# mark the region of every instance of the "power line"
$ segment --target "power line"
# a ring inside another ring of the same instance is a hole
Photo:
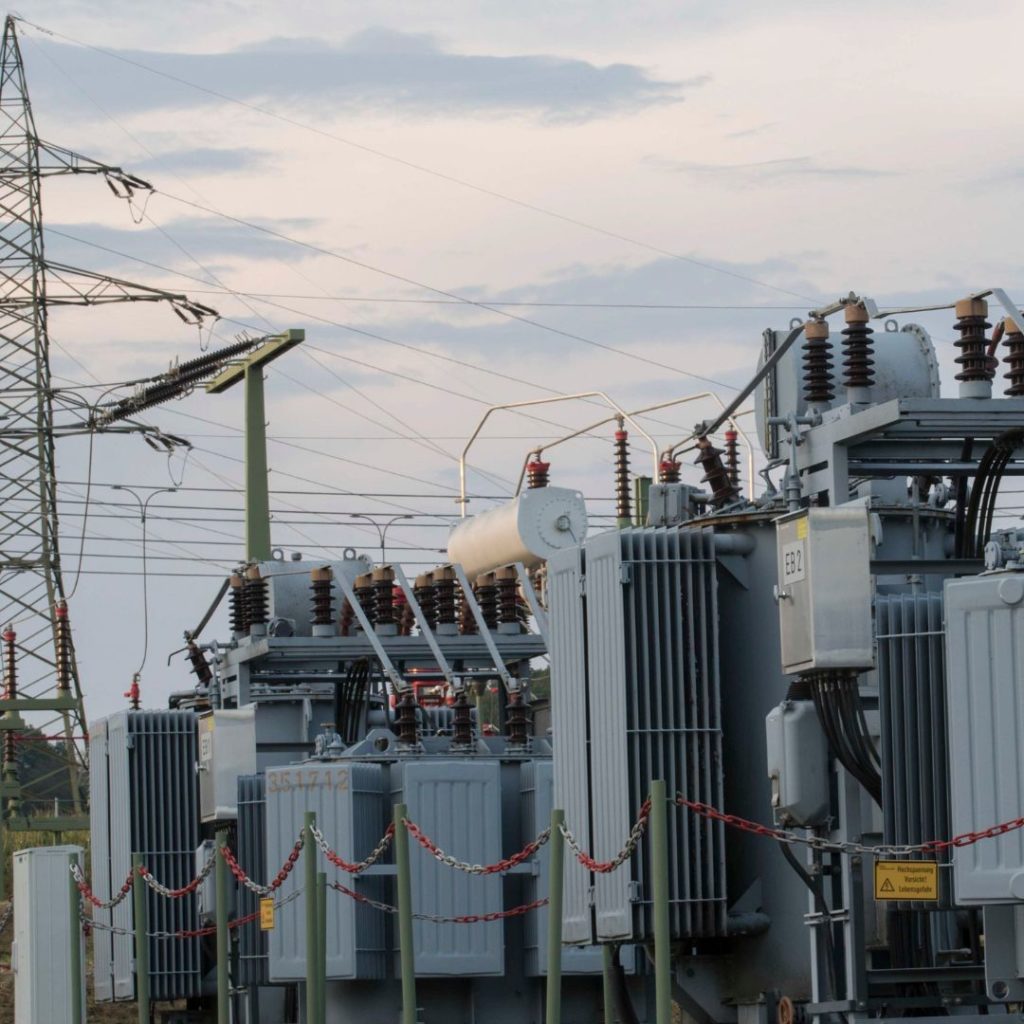
[[[268,117],[419,172],[516,206],[688,264],[816,304],[818,300],[696,258],[677,253],[509,195],[346,138],[330,131],[193,82],[168,72],[157,69],[113,51],[76,39],[21,18],[22,22],[39,31],[133,66],[152,74]]]

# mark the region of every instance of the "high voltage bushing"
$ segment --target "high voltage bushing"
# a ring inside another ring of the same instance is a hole
[[[208,686],[212,679],[212,670],[203,651],[199,648],[194,639],[188,639],[186,652],[191,666],[191,670],[196,676],[200,685]]]
[[[457,695],[453,705],[453,726],[452,743],[453,747],[464,748],[469,747],[472,743],[472,709],[464,688]]]
[[[56,681],[58,690],[65,692],[70,691],[71,675],[71,638],[67,604],[62,600],[55,605],[56,648]]]
[[[476,577],[475,591],[483,617],[489,629],[496,629],[498,622],[498,603],[496,582],[494,573],[486,573]]]
[[[374,617],[375,627],[380,631],[389,633],[395,631],[394,586],[395,572],[390,566],[381,566],[372,570],[371,574],[373,593]]]
[[[16,633],[9,624],[2,634],[4,649],[4,681],[3,690],[4,700],[17,700]],[[16,738],[13,730],[7,728],[3,735],[3,768],[5,779],[17,772],[16,749]],[[6,714],[12,716],[17,712],[11,711]]]
[[[1004,376],[1009,381],[1009,385],[1006,389],[1005,394],[1010,397],[1024,396],[1024,335],[1019,324],[1013,318],[1007,317],[1004,321],[1004,327],[1005,364],[1008,371]]]
[[[619,526],[629,525],[632,517],[631,505],[628,433],[621,425],[614,433],[614,473],[616,508],[616,515]]]
[[[872,328],[868,326],[869,317],[865,308],[857,303],[845,306],[844,315],[847,326],[842,333],[845,339],[843,344],[844,370],[843,385],[849,389],[867,389],[874,385]]]
[[[348,598],[345,598],[342,604],[339,626],[339,635],[343,637],[347,637],[351,635],[352,626],[355,618],[353,608]]]
[[[418,574],[414,582],[414,595],[429,628],[433,630],[436,624],[435,592],[431,572]]]
[[[453,633],[457,631],[455,585],[455,572],[450,566],[444,566],[434,570],[430,575],[433,581],[434,603],[438,631],[442,633]]]
[[[249,624],[244,589],[244,578],[238,573],[234,573],[229,578],[229,604],[231,629],[236,636],[243,635],[248,632]]]
[[[528,733],[529,723],[528,710],[524,701],[521,691],[516,690],[509,693],[509,699],[506,708],[506,719],[507,741],[510,746],[524,747],[528,742]]]
[[[725,464],[728,471],[730,481],[738,493],[739,487],[738,433],[734,429],[729,429],[724,432],[725,442]]]
[[[415,617],[412,606],[407,599],[404,591],[396,585],[393,589],[393,601],[396,611],[396,617],[398,624],[398,633],[402,636],[411,636],[415,622]]]
[[[961,384],[961,397],[989,397],[990,385],[994,375],[994,368],[988,354],[988,342],[985,332],[991,325],[987,322],[988,304],[984,299],[971,298],[958,301],[955,306],[957,321],[954,326],[961,336],[954,342],[961,354],[954,360],[961,368],[956,378]]]
[[[458,615],[459,633],[462,635],[476,635],[478,631],[477,624],[464,590],[460,586],[458,592]],[[474,588],[474,597],[476,596],[476,592]]]
[[[679,460],[665,454],[662,457],[659,463],[658,476],[658,483],[663,484],[668,484],[679,483],[680,479],[680,470],[681,464]]]
[[[510,627],[514,626],[516,632],[523,632],[523,615],[518,596],[518,580],[515,568],[511,566],[505,566],[494,571],[497,605],[497,621],[499,628],[503,628],[507,631],[511,631]]]
[[[527,484],[527,489],[534,489],[547,487],[549,482],[549,477],[550,463],[536,458],[529,461],[526,468]]]
[[[376,625],[375,593],[372,573],[365,573],[356,577],[353,586],[354,592],[361,609],[371,625]]]
[[[311,569],[310,576],[311,604],[312,608],[311,621],[311,631],[313,636],[333,636],[335,632],[335,617],[333,599],[333,571],[328,565]]]
[[[269,605],[268,585],[267,580],[263,578],[257,565],[251,565],[246,569],[243,591],[249,630],[250,634],[255,626],[265,628],[268,619]]]
[[[409,746],[415,746],[418,741],[417,718],[417,702],[413,692],[410,688],[398,697],[396,704],[396,730],[400,743]]]
[[[738,491],[731,481],[728,470],[722,460],[722,451],[714,447],[709,438],[705,436],[697,439],[698,454],[695,461],[706,473],[700,482],[708,484],[712,491],[712,505],[716,508],[720,508],[738,499]]]
[[[809,404],[824,404],[832,401],[835,397],[832,355],[833,346],[829,340],[829,325],[824,319],[807,322],[804,329],[805,339],[803,347],[803,365],[804,397]]]

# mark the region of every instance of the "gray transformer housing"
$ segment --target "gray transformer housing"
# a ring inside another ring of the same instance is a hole
[[[1024,700],[1024,572],[1010,570],[946,582],[945,590],[948,715],[954,726],[950,731],[952,834],[971,832],[1020,817],[1024,803]],[[1024,830],[1018,829],[993,839],[957,848],[952,861],[956,902],[968,905],[1018,903],[1024,899]]]

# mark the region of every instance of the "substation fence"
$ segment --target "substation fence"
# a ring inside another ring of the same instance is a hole
[[[325,1009],[326,937],[325,893],[331,891],[397,919],[403,995],[402,1024],[416,1024],[416,1008],[411,922],[472,925],[518,917],[562,901],[565,846],[585,871],[606,876],[630,861],[649,831],[651,897],[654,908],[654,939],[657,1022],[671,1020],[671,998],[667,814],[670,805],[747,834],[840,855],[907,857],[962,847],[1024,828],[1024,816],[982,830],[917,844],[871,846],[854,842],[837,842],[818,835],[768,826],[677,795],[669,799],[662,782],[654,782],[620,851],[609,860],[597,860],[566,825],[562,810],[552,811],[551,824],[518,851],[491,864],[468,863],[445,851],[407,815],[404,803],[395,806],[393,820],[371,852],[362,860],[350,862],[333,849],[311,812],[284,863],[267,885],[249,877],[227,842],[228,831],[218,832],[215,850],[188,884],[174,888],[157,880],[136,854],[131,871],[118,891],[108,900],[96,896],[76,862],[69,867],[79,896],[72,926],[73,942],[96,928],[136,938],[139,1021],[148,1020],[148,939],[177,940],[216,936],[218,943],[218,1023],[228,1022],[229,983],[226,952],[229,932],[260,919],[260,911],[228,920],[227,876],[278,910],[304,897],[307,919],[307,1024],[322,1024]],[[443,916],[413,911],[409,860],[410,838],[444,867],[476,877],[504,875],[533,858],[545,846],[550,844],[549,895],[511,908],[476,914]],[[193,894],[215,872],[216,892],[216,924],[170,932],[148,931],[146,905],[138,880],[161,898],[176,900]],[[390,849],[394,848],[397,902],[389,903],[370,897],[318,871],[318,854],[338,871],[357,877],[380,863]],[[547,1024],[560,1023],[562,914],[548,914]],[[136,916],[132,930],[90,920],[85,913],[87,905],[108,911],[132,895]],[[278,899],[273,898],[305,855],[305,885]],[[7,926],[13,904],[0,917],[0,933]]]

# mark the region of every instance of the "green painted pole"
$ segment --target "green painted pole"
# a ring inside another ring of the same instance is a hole
[[[215,869],[216,958],[217,1004],[217,1024],[230,1024],[229,931],[228,923],[229,911],[229,893],[228,868],[221,849],[227,845],[228,834],[226,830],[216,832]]]
[[[134,924],[136,995],[138,1007],[138,1024],[150,1024],[150,979],[146,892],[146,886],[138,870],[142,865],[141,854],[136,853],[132,855],[133,875],[133,910]]]
[[[246,556],[249,561],[270,560],[271,552],[268,470],[263,370],[261,366],[250,367],[245,369],[245,527]]]
[[[317,1003],[319,1016],[317,1024],[326,1024],[326,948],[327,880],[326,873],[318,872],[316,880],[318,947],[317,952]]]
[[[671,956],[669,922],[668,832],[666,787],[664,781],[656,780],[651,783],[651,804],[650,827],[655,953],[656,1024],[672,1024],[671,969]]]
[[[397,874],[397,898],[402,996],[402,1011],[401,1024],[417,1024],[415,965],[414,953],[409,838],[403,822],[407,815],[406,804],[397,804],[394,808],[394,840]]]
[[[564,810],[553,808],[550,821],[551,833],[549,842],[550,858],[549,866],[548,941],[547,954],[548,958],[546,988],[546,1024],[561,1024],[562,950],[564,868],[564,837],[560,828],[564,822]]]
[[[606,942],[602,947],[603,995],[603,1024],[614,1024],[616,1017],[614,1001],[613,975],[614,969],[614,947]]]
[[[317,900],[317,867],[316,846],[311,831],[316,825],[316,813],[307,811],[304,820],[304,833],[305,845],[303,849],[305,877],[306,941],[306,1024],[319,1024],[317,997],[318,963],[318,937],[319,939]]]
[[[74,877],[69,870],[69,894],[70,928],[69,940],[70,944],[70,980],[71,990],[72,1024],[84,1024],[83,1007],[82,963],[82,930],[80,894]],[[69,867],[78,864],[77,854],[69,854]]]

